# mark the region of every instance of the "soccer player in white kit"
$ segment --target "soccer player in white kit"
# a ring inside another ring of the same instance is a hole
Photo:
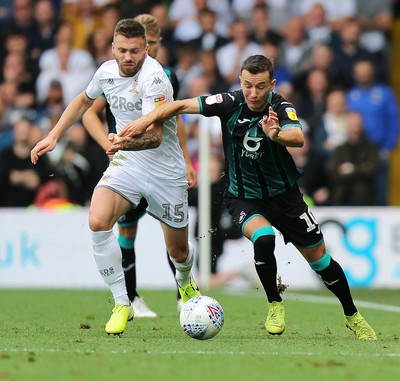
[[[194,257],[194,249],[188,244],[188,210],[186,169],[183,156],[176,133],[176,118],[164,122],[163,128],[155,127],[137,138],[133,138],[130,145],[136,151],[120,151],[116,154],[93,192],[89,214],[89,225],[91,232],[95,260],[100,274],[112,292],[115,302],[111,317],[104,329],[109,334],[120,334],[124,332],[128,321],[133,319],[134,313],[128,297],[123,273],[121,249],[113,232],[113,227],[119,217],[132,207],[136,207],[143,196],[149,204],[147,212],[161,222],[167,249],[176,268],[176,278],[183,303],[200,293],[191,273]],[[84,92],[75,97],[68,106],[56,125],[43,140],[37,143],[31,152],[31,160],[35,164],[43,154],[54,149],[60,137],[71,125],[81,118],[97,97],[104,93],[116,120],[117,132],[121,131],[130,121],[135,120],[165,102],[173,101],[173,92],[172,87],[161,65],[154,59],[147,55],[148,48],[144,27],[138,22],[132,19],[124,19],[119,21],[115,28],[112,49],[115,60],[108,61],[101,65]]]

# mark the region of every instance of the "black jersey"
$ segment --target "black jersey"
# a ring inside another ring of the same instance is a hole
[[[163,69],[171,83],[173,90],[173,97],[175,101],[177,99],[180,88],[180,84],[177,76],[175,72],[172,68],[162,65]]]
[[[166,66],[163,66],[163,69],[171,83],[173,90],[173,95],[174,99],[177,99],[178,93],[180,88],[180,84],[176,74],[172,69]],[[116,133],[116,124],[114,116],[111,111],[108,103],[107,101],[106,108],[106,117],[107,123],[109,130],[110,133]],[[104,93],[101,96],[106,100]]]
[[[205,116],[218,116],[221,121],[225,159],[225,168],[227,179],[227,190],[232,196],[247,199],[261,199],[278,195],[290,190],[301,175],[297,168],[291,155],[284,146],[269,139],[262,129],[262,117],[268,115],[269,105],[277,113],[281,129],[291,126],[302,128],[293,105],[278,94],[271,93],[265,111],[261,112],[254,112],[249,109],[242,91],[238,90],[210,96],[199,96],[200,113]]]

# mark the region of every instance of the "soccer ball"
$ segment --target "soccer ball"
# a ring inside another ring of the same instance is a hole
[[[192,338],[200,340],[204,340],[212,338],[220,332],[224,323],[224,313],[222,308],[218,301],[208,296],[198,296],[188,300],[183,306],[180,313],[180,325],[185,333]]]

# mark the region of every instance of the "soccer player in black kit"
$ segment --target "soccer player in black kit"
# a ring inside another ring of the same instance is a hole
[[[109,153],[115,152],[119,149],[128,149],[133,139],[154,122],[168,119],[179,114],[201,114],[205,116],[218,116],[221,121],[226,167],[227,185],[225,195],[225,201],[230,212],[246,237],[252,241],[254,249],[254,263],[268,300],[268,313],[265,325],[267,331],[271,334],[280,335],[285,331],[285,309],[277,284],[277,265],[275,255],[275,239],[274,226],[282,235],[286,243],[291,242],[298,250],[332,293],[337,297],[343,308],[345,325],[354,332],[358,340],[377,340],[376,334],[355,306],[346,277],[341,266],[334,260],[326,249],[323,235],[315,218],[306,204],[296,182],[301,175],[286,147],[302,147],[304,140],[302,129],[293,105],[277,93],[273,92],[276,81],[273,76],[274,72],[272,61],[263,55],[249,56],[243,63],[240,72],[241,90],[167,103],[137,120],[130,123],[117,135],[110,136],[113,145]]]

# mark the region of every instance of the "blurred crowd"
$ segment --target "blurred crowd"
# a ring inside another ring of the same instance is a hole
[[[114,26],[119,19],[149,13],[157,18],[162,29],[162,47],[157,58],[161,63],[174,69],[180,82],[179,99],[231,90],[239,88],[239,72],[242,61],[250,55],[263,54],[273,59],[275,65],[276,91],[294,103],[306,136],[304,148],[290,149],[297,164],[305,173],[299,184],[311,205],[388,205],[388,185],[390,181],[390,155],[397,145],[399,129],[398,102],[391,86],[389,68],[392,24],[397,15],[397,2],[393,0],[171,0],[3,0],[0,5],[0,207],[43,206],[49,198],[63,200],[66,204],[88,205],[94,187],[108,163],[108,158],[102,150],[89,136],[80,122],[70,129],[55,150],[41,159],[35,167],[30,163],[30,148],[51,130],[68,103],[85,88],[99,65],[112,58],[111,47]],[[189,149],[195,166],[198,158],[198,117],[184,115]],[[213,158],[224,162],[218,126],[210,126]]]

